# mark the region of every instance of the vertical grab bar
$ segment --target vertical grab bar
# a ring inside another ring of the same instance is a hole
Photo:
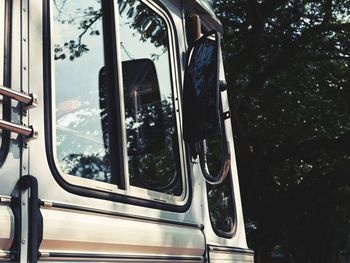
[[[43,224],[43,220],[40,211],[40,201],[38,195],[38,180],[33,176],[28,175],[21,177],[18,183],[21,190],[30,190],[30,196],[28,210],[29,215],[29,219],[28,226],[29,224],[28,243],[28,263],[37,263],[40,256],[39,248],[42,238]]]

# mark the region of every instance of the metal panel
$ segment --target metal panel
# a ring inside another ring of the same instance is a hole
[[[8,252],[10,248],[14,237],[14,216],[10,208],[10,207],[3,205],[0,204],[0,258],[5,257],[8,255],[7,250]]]
[[[248,249],[232,247],[214,246],[210,246],[208,247],[209,253],[209,258],[211,263],[232,262],[238,262],[236,263],[245,262],[254,262],[254,253],[252,250]]]
[[[90,213],[51,208],[42,208],[42,213],[44,225],[43,230],[43,240],[40,247],[40,252],[44,255],[61,255],[62,257],[72,255],[76,257],[83,255],[87,255],[91,258],[95,257],[113,257],[118,258],[132,255],[137,258],[160,258],[165,257],[169,258],[174,257],[178,259],[195,258],[201,260],[205,252],[205,239],[203,234],[200,229],[192,227],[181,226],[169,224],[145,221],[127,218],[110,216],[101,214]]]
[[[210,262],[213,263],[232,262],[238,263],[249,262],[254,262],[254,256],[251,254],[232,253],[224,252],[220,252],[216,251],[214,252],[210,252],[209,254]]]

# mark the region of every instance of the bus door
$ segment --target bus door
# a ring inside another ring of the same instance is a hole
[[[30,194],[36,194],[40,201],[40,208],[32,207],[30,211],[37,211],[33,215],[30,233],[38,233],[37,237],[30,236],[32,251],[39,252],[39,260],[70,262],[75,261],[114,262],[204,262],[206,246],[199,212],[193,213],[189,177],[185,155],[185,146],[181,138],[180,124],[179,57],[176,35],[177,27],[181,28],[181,10],[176,8],[172,1],[128,0],[56,0],[40,1],[30,1],[30,26],[29,86],[34,89],[40,99],[37,107],[29,112],[30,120],[36,127],[39,133],[38,138],[30,142]],[[173,17],[169,10],[175,12]]]

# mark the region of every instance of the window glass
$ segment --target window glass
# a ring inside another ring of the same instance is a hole
[[[210,215],[211,222],[214,229],[217,234],[224,237],[230,235],[234,228],[234,203],[232,189],[231,173],[226,178],[221,184],[217,185],[211,185],[207,184],[208,198],[209,207]],[[223,156],[223,151],[221,139],[221,134],[218,126],[215,133],[214,131],[207,140],[208,151],[207,160],[208,169],[214,174],[219,172],[221,168]]]
[[[106,89],[104,85],[105,74],[104,47],[102,21],[101,1],[93,0],[53,0],[53,12],[54,22],[53,29],[54,59],[55,108],[56,122],[56,153],[60,168],[67,174],[103,182],[112,182],[107,129]]]
[[[182,183],[178,160],[179,156],[178,143],[172,88],[172,82],[169,53],[169,38],[167,25],[163,18],[142,2],[133,0],[120,0],[119,4],[120,18],[120,44],[122,59],[124,90],[125,116],[130,185],[179,196],[182,192]]]

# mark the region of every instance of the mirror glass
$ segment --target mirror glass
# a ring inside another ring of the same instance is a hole
[[[184,100],[183,115],[184,113],[184,138],[186,142],[195,142],[207,138],[210,134],[214,133],[217,127],[218,113],[218,85],[219,81],[218,66],[218,42],[215,37],[210,36],[208,37],[205,36],[196,41],[190,53],[190,57],[187,69],[185,75]]]

